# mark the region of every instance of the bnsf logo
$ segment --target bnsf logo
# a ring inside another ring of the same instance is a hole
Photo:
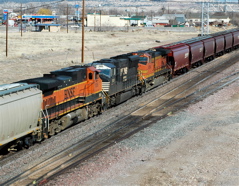
[[[64,97],[65,101],[67,99],[69,99],[75,96],[75,87],[74,87],[64,90]]]

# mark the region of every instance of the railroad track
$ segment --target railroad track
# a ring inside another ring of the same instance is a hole
[[[239,71],[229,76],[218,79],[212,83],[208,84],[207,81],[213,78],[224,70],[237,62],[237,58],[223,63],[214,68],[210,68],[210,71],[204,71],[199,73],[193,77],[179,84],[172,82],[170,89],[166,89],[156,96],[151,99],[146,103],[142,104],[132,112],[120,118],[106,127],[82,140],[77,143],[45,161],[35,166],[30,168],[23,173],[18,175],[2,184],[4,185],[33,185],[37,184],[40,185],[45,183],[49,180],[69,169],[83,162],[91,157],[124,139],[153,124],[157,121],[174,113],[192,103],[196,102],[213,93],[239,79],[238,75]]]

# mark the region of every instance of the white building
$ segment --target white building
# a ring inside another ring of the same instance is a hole
[[[119,27],[130,26],[130,24],[129,20],[126,20],[130,17],[115,16],[111,15],[93,14],[87,14],[87,26],[90,27],[101,27],[99,26],[105,27],[109,27],[107,26],[114,27]]]
[[[222,16],[210,15],[209,18],[209,23],[213,23],[214,22],[228,24],[230,22],[230,18],[228,16],[224,15]],[[198,13],[190,13],[187,17],[187,21],[190,23],[196,23],[200,24],[201,22],[201,17],[202,15]]]

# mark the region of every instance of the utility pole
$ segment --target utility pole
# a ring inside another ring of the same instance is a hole
[[[99,8],[100,16],[100,32],[101,30],[101,13],[102,15],[101,8],[101,4],[99,4]]]
[[[6,58],[8,55],[8,11],[6,15],[7,16],[6,23]]]
[[[82,24],[82,51],[81,62],[84,63],[84,21],[85,7],[85,0],[82,0],[82,22],[81,20]]]
[[[100,8],[100,32],[101,30],[101,13],[102,13]]]
[[[67,34],[68,32],[68,21],[69,9],[68,11],[69,7],[68,9],[68,2],[67,5]]]
[[[96,11],[94,6],[94,31],[96,31],[95,26],[96,28]]]
[[[20,16],[21,20],[21,38],[22,36],[22,13],[23,15],[22,10],[22,2],[21,4],[21,18]]]

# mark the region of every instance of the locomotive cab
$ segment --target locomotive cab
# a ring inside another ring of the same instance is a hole
[[[103,91],[107,92],[108,94],[110,90],[110,84],[111,86],[115,84],[116,84],[116,69],[115,65],[114,65],[110,63],[99,63],[95,62],[97,63],[93,63],[93,65],[98,71],[99,69],[99,73],[101,80],[102,78],[102,87]]]
[[[99,73],[101,78],[102,77],[104,79],[108,79],[114,77],[115,77],[115,73],[116,69],[115,65],[113,65],[109,63],[93,63],[94,66],[96,66],[94,67],[100,71]]]
[[[102,80],[102,87],[103,91],[107,94],[110,99],[108,106],[113,106],[127,100],[138,93],[140,88],[137,86],[139,83],[138,78],[138,74],[137,70],[139,61],[139,56],[135,56],[131,54],[124,54],[122,55],[116,56],[109,59],[101,59],[100,61],[96,61],[91,64],[96,68],[96,69],[100,71],[100,76]]]

